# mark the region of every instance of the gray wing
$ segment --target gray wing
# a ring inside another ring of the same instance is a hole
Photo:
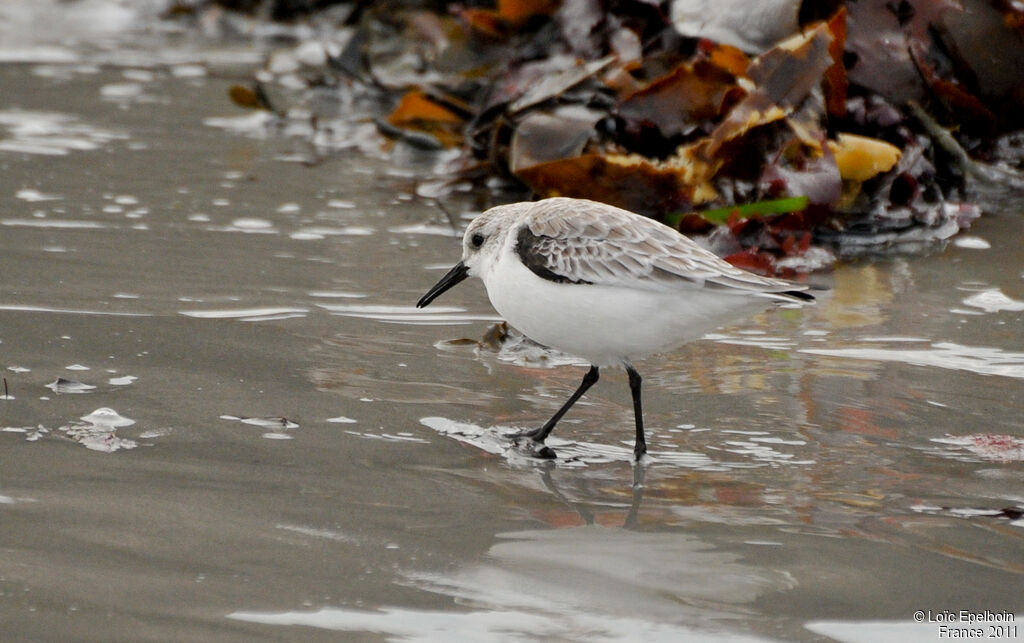
[[[670,227],[643,216],[602,203],[577,199],[555,198],[537,202],[517,233],[516,250],[523,263],[540,277],[558,282],[611,285],[659,291],[709,288],[746,293],[776,294],[785,298],[814,299],[801,291],[805,287],[785,281],[759,276],[731,265]]]

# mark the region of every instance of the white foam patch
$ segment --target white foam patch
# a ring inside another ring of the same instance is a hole
[[[307,293],[310,297],[321,298],[354,298],[358,299],[365,298],[366,294],[348,291],[311,291]]]
[[[263,230],[273,228],[273,223],[269,220],[251,217],[235,218],[231,225],[237,228],[242,229]]]
[[[189,317],[201,319],[234,319],[253,322],[258,321],[270,321],[304,317],[310,309],[293,307],[253,307],[255,308],[231,309],[195,310],[187,310],[179,311],[179,314]]]
[[[272,429],[276,429],[277,434],[284,430],[288,430],[298,428],[298,424],[283,417],[242,417],[230,415],[220,415],[221,419],[238,421],[242,423],[263,428]]]
[[[110,453],[120,450],[132,449],[138,446],[134,440],[122,438],[116,435],[116,429],[130,426],[135,424],[135,420],[121,415],[112,408],[102,407],[80,418],[82,422],[73,422],[60,427],[59,430],[75,441],[91,450]]]
[[[82,230],[93,229],[105,229],[109,227],[105,224],[97,221],[81,220],[45,219],[47,218],[32,219],[6,218],[8,219],[0,219],[0,225],[11,227],[25,227],[59,229],[78,229]]]
[[[94,425],[101,425],[113,428],[128,426],[135,424],[135,420],[121,415],[113,409],[106,407],[101,407],[86,415],[79,418],[84,421]]]
[[[195,64],[179,64],[171,67],[170,71],[173,76],[177,78],[199,78],[207,75],[207,70],[203,65]]]
[[[392,233],[436,235],[450,237],[462,237],[462,232],[448,225],[434,225],[422,224],[415,224],[400,226],[389,227],[388,231]]]
[[[275,528],[299,534],[310,537],[319,538],[344,542],[357,543],[358,539],[336,530],[324,528],[318,528],[309,526],[280,523],[275,525]]]
[[[316,238],[323,238],[327,236],[368,236],[372,235],[376,232],[375,228],[367,226],[354,226],[331,227],[329,226],[309,226],[300,228],[292,234],[311,235],[315,235]]]
[[[1004,311],[1013,311],[1015,312],[1024,311],[1024,302],[1007,297],[999,288],[992,288],[979,292],[964,299],[962,303],[969,306],[981,309],[988,313]]]
[[[16,198],[30,202],[37,202],[63,199],[65,197],[54,194],[47,194],[34,189],[21,189],[16,192]]]
[[[0,151],[42,155],[66,155],[72,152],[97,150],[114,140],[128,138],[127,134],[94,127],[80,121],[76,117],[56,112],[47,112],[14,109],[0,111],[0,132],[6,131],[7,136],[0,139]]]
[[[143,86],[138,83],[117,83],[105,85],[100,88],[100,95],[105,98],[117,100],[126,100],[140,97],[143,92]]]
[[[525,444],[517,444],[511,436],[525,427],[499,426],[486,427],[441,417],[425,417],[420,419],[421,424],[445,436],[473,446],[491,454],[498,455],[513,463],[542,463],[546,460],[538,458],[533,446],[526,439]],[[544,443],[555,452],[558,465],[582,467],[589,465],[616,462],[632,463],[634,459],[632,446],[571,441],[551,435]],[[674,451],[649,451],[647,455],[648,461],[701,470],[726,470],[729,466],[721,465],[702,453]]]
[[[395,434],[381,433],[379,434],[366,432],[348,431],[344,433],[354,436],[374,440],[378,440],[386,442],[408,442],[425,444],[429,444],[429,441],[406,434]]]
[[[990,249],[991,245],[989,242],[982,238],[975,236],[957,236],[953,242],[956,247],[967,249]]]
[[[277,118],[271,113],[260,110],[256,110],[241,116],[223,117],[209,117],[202,120],[203,124],[210,127],[226,130],[235,133],[252,135],[267,136],[267,125]]]

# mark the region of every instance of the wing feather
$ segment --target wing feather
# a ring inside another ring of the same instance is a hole
[[[802,299],[810,296],[799,292],[805,288],[786,281],[759,276],[731,265],[673,229],[651,219],[610,205],[579,199],[554,198],[536,202],[516,236],[516,250],[526,266],[541,277],[559,282],[610,285],[661,291],[710,288],[747,293],[774,294]]]

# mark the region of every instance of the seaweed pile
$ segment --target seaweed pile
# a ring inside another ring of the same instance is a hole
[[[496,5],[433,2],[335,3],[328,0],[226,0],[219,3],[176,7],[172,14],[205,17],[223,8],[316,26],[315,36],[273,54],[251,84],[231,88],[235,103],[269,110],[284,119],[310,117],[303,105],[312,92],[373,97],[380,109],[374,125],[382,138],[419,148],[457,150],[450,163],[451,182],[507,180],[540,197],[559,195],[600,200],[651,216],[691,233],[705,233],[714,250],[736,264],[766,273],[805,271],[829,265],[836,256],[933,243],[956,234],[982,213],[967,187],[994,184],[1003,190],[1024,190],[1021,174],[1024,143],[1024,9],[1010,0],[873,0],[808,2],[777,0],[754,3],[729,0],[498,0]]]

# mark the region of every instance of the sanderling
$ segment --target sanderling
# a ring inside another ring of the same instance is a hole
[[[814,300],[803,285],[756,275],[731,265],[672,228],[641,215],[599,202],[570,198],[552,198],[493,207],[475,218],[464,233],[462,259],[416,303],[421,308],[469,276],[482,278],[492,305],[509,323],[536,342],[588,360],[592,366],[568,401],[540,428],[511,436],[518,439],[530,438],[537,456],[552,457],[553,452],[542,444],[564,414],[599,378],[599,367],[622,364],[628,375],[635,415],[634,455],[638,460],[646,451],[641,402],[641,378],[629,360],[679,346],[739,317],[766,308],[772,301],[805,302]]]

